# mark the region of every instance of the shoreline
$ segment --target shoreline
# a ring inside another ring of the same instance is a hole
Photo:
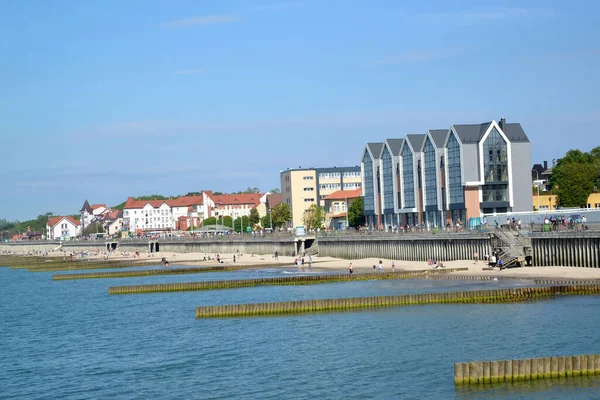
[[[444,262],[444,268],[468,268],[468,271],[453,272],[448,274],[457,277],[497,277],[531,279],[540,278],[586,280],[600,279],[600,268],[566,267],[522,267],[488,271],[482,269],[487,267],[487,263],[482,261],[475,263],[471,260],[458,260]],[[348,260],[330,257],[312,256],[313,269],[347,271],[351,262],[355,272],[373,272],[373,264],[379,272],[378,263],[382,261],[384,273],[392,271],[392,262],[394,262],[396,271],[408,271],[432,269],[426,261],[407,261],[371,258]],[[119,253],[114,253],[108,256],[108,261],[117,261],[130,262],[134,265],[138,262],[155,260],[158,265],[164,256],[170,264],[170,268],[184,266],[197,267],[218,265],[214,258],[216,254],[159,252],[149,254],[141,252],[140,257],[124,256]],[[293,267],[295,257],[287,256],[280,256],[275,260],[274,255],[242,254],[241,257],[236,256],[236,263],[233,262],[233,253],[221,253],[220,257],[222,261],[221,265],[233,265],[237,264],[248,265],[272,264],[276,262],[287,264],[286,268]],[[52,252],[46,256],[38,255],[31,256],[50,259],[64,257],[64,253]],[[88,255],[85,259],[96,262],[104,260],[105,255],[100,253],[96,255]],[[309,256],[305,256],[305,264],[303,268],[307,269]],[[212,260],[201,261],[205,255]],[[78,256],[75,260],[82,260]]]

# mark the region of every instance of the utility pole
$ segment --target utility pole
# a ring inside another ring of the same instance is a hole
[[[540,209],[540,197],[539,178],[539,174],[537,170],[533,169],[531,170],[536,173],[536,177],[537,197],[537,210],[539,213]]]

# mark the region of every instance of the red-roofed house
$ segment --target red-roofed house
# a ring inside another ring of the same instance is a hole
[[[51,240],[69,238],[75,237],[79,235],[81,231],[81,227],[80,222],[71,216],[54,216],[49,218],[47,224],[46,229],[47,239]]]
[[[174,199],[172,198],[165,200],[137,200],[132,197],[128,198],[123,210],[123,231],[140,232],[157,231],[184,230],[191,226],[199,227],[203,218],[205,217],[203,196],[182,196]]]
[[[362,188],[352,190],[340,190],[332,193],[324,198],[326,217],[325,226],[328,226],[332,229],[343,229],[347,228],[347,212],[350,205],[362,195]]]
[[[257,194],[233,194],[215,195],[207,193],[206,202],[210,209],[210,216],[220,217],[223,216],[230,216],[235,220],[236,218],[244,216],[249,216],[250,210],[266,202],[267,194],[255,193]],[[261,216],[265,216],[264,210]],[[259,216],[261,213],[259,209]]]

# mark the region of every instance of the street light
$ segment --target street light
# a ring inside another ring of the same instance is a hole
[[[269,209],[270,225],[271,233],[273,229],[272,224],[272,211],[273,210]]]
[[[540,197],[539,178],[539,174],[537,170],[533,169],[532,169],[536,174],[536,178],[537,184],[536,182],[537,192],[537,201],[538,205],[537,207],[538,213],[540,210]]]
[[[346,211],[346,230],[350,229],[349,228],[348,215],[349,211],[348,202],[347,196],[345,199]]]

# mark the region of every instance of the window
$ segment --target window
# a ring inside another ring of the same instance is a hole
[[[340,208],[339,203],[335,203],[334,206],[334,213],[336,213],[336,214],[340,212]]]
[[[393,198],[394,200],[393,185],[393,162],[391,154],[386,146],[384,149],[383,162],[383,186],[384,194],[383,209],[390,209],[394,207]]]
[[[425,204],[428,206],[437,205],[437,188],[436,159],[435,148],[430,138],[427,136],[424,151],[424,165],[425,187],[426,194],[425,199]]]
[[[305,186],[304,191],[314,191],[314,187],[306,187]]]
[[[304,202],[313,202],[315,201],[314,198],[306,198],[305,197]]]
[[[340,184],[320,184],[320,190],[340,190],[341,186]]]
[[[339,172],[337,173],[320,173],[319,175],[319,179],[340,179],[341,175]]]
[[[312,176],[305,176],[304,175],[303,180],[312,180],[315,178]]]
[[[403,181],[403,186],[404,208],[415,208],[414,181],[413,155],[411,150],[407,144],[405,144],[402,153],[402,165],[403,169],[402,173]]]
[[[460,145],[454,134],[452,133],[448,141],[448,156],[447,160],[448,176],[450,199],[449,204],[457,204],[464,203],[464,190],[461,179],[461,168]]]
[[[483,186],[483,201],[508,201],[508,171],[507,148],[507,144],[496,129],[494,127],[483,144],[484,164],[484,174],[485,186]]]

